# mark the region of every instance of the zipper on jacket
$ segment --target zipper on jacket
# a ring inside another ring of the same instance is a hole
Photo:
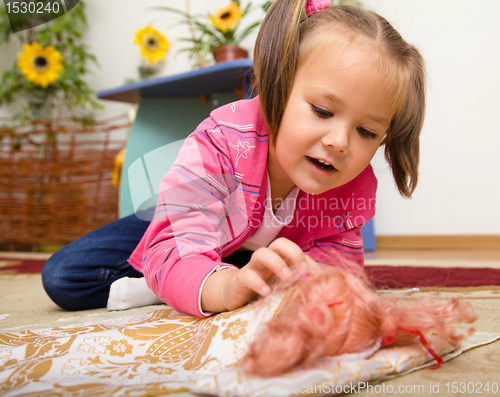
[[[237,238],[221,249],[221,254],[228,250],[234,246],[240,243],[246,236],[252,227],[252,224],[250,220],[249,223],[247,227],[243,233]]]

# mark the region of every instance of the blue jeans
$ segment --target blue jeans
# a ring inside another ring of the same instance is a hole
[[[141,273],[135,270],[127,261],[144,234],[150,222],[142,220],[133,214],[106,225],[74,241],[51,256],[45,264],[42,271],[42,280],[44,288],[49,297],[59,306],[66,310],[82,310],[106,307],[111,283],[122,277],[142,277]],[[238,267],[244,266],[250,259],[252,251],[237,251],[224,259],[224,262],[233,264]]]
[[[51,256],[45,264],[42,271],[42,280],[44,288],[49,297],[60,307],[67,310],[81,310],[106,307],[109,294],[110,285],[116,280],[122,277],[142,277],[141,273],[132,268],[127,260],[140,241],[150,222],[139,219],[133,214],[101,227],[69,244]]]

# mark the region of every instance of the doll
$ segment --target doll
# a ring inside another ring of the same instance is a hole
[[[474,332],[472,328],[460,334],[456,334],[449,322],[471,323],[477,319],[471,304],[457,299],[451,299],[445,304],[429,299],[420,300],[410,305],[404,305],[395,299],[385,297],[373,291],[365,280],[366,276],[359,277],[348,270],[332,267],[321,270],[317,270],[305,278],[295,281],[288,291],[288,299],[280,314],[268,323],[251,345],[248,353],[243,360],[243,365],[247,372],[261,376],[277,376],[299,365],[308,366],[321,357],[363,352],[384,345],[399,345],[407,343],[419,337],[422,344],[436,359],[438,363],[433,369],[439,367],[443,360],[432,348],[422,333],[433,331],[440,341],[448,343],[455,347],[464,339]],[[278,283],[274,291],[286,288]]]

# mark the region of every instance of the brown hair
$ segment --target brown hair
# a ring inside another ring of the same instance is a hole
[[[416,187],[418,179],[419,149],[419,137],[423,122],[425,110],[425,76],[423,60],[417,49],[406,42],[387,20],[375,13],[356,6],[332,6],[314,14],[308,18],[302,19],[305,0],[275,0],[266,15],[257,38],[254,54],[254,67],[263,115],[272,136],[272,143],[275,144],[280,123],[291,92],[296,71],[305,59],[318,39],[313,37],[313,33],[324,32],[328,29],[328,34],[350,36],[350,43],[355,40],[362,40],[376,46],[381,62],[386,61],[384,67],[390,81],[396,81],[398,88],[395,98],[395,112],[388,131],[382,142],[385,146],[385,157],[390,165],[399,191],[403,196],[410,197]]]

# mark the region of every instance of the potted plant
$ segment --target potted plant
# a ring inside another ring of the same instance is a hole
[[[170,44],[165,35],[153,26],[148,24],[147,26],[137,29],[134,35],[134,39],[133,43],[137,45],[141,55],[141,63],[138,68],[139,76],[141,80],[155,76],[160,71],[169,48]],[[130,80],[126,82],[131,82],[134,80]]]
[[[0,78],[2,82],[0,89],[0,106],[7,105],[19,100],[24,102],[24,106],[12,116],[12,121],[26,123],[32,120],[56,118],[62,114],[77,108],[88,110],[102,110],[103,108],[94,98],[94,93],[82,78],[88,71],[89,63],[97,64],[96,58],[81,41],[84,32],[87,27],[83,1],[79,3],[71,12],[48,23],[14,34],[10,30],[9,21],[4,7],[0,7],[0,47],[14,37],[19,40],[22,45],[22,50],[10,69],[5,71],[0,71]],[[86,118],[92,117],[90,113]]]
[[[0,229],[0,243],[9,243],[12,250],[15,243],[35,245],[60,244],[67,243],[101,225],[116,219],[118,195],[112,184],[111,175],[115,156],[123,146],[123,138],[116,137],[112,132],[129,126],[125,118],[98,122],[94,118],[94,111],[104,109],[95,98],[93,91],[83,79],[91,63],[98,64],[96,59],[81,40],[87,26],[83,4],[82,0],[70,12],[48,23],[13,34],[4,6],[0,6],[0,46],[15,38],[19,40],[21,47],[9,70],[0,71],[0,106],[17,105],[11,116],[0,119]],[[36,18],[25,13],[24,18]]]
[[[220,62],[235,59],[248,57],[248,51],[240,47],[241,42],[263,22],[259,20],[245,27],[241,27],[241,20],[254,9],[250,1],[243,9],[240,0],[233,0],[226,6],[221,8],[213,14],[191,14],[189,0],[186,0],[186,11],[182,11],[174,8],[162,6],[152,8],[156,10],[166,11],[175,14],[180,18],[178,23],[187,25],[191,36],[180,40],[190,43],[190,46],[181,50],[188,52],[191,59],[196,67],[202,67],[207,65],[211,61],[207,58],[212,54],[216,62]],[[261,8],[266,8],[266,4]]]

